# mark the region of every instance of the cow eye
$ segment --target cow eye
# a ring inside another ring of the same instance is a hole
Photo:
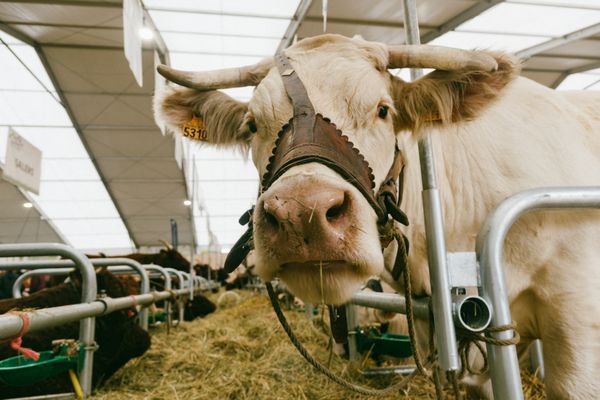
[[[380,105],[378,108],[378,114],[379,118],[384,119],[385,119],[388,114],[388,109],[389,107],[384,105]]]
[[[250,132],[255,133],[257,132],[257,128],[256,123],[254,120],[252,120],[248,122],[248,127],[250,131]]]

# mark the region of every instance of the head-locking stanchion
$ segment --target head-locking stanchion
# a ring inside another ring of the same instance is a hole
[[[0,245],[0,257],[43,256],[62,256],[72,260],[82,276],[82,303],[91,303],[96,299],[97,293],[96,278],[94,268],[89,260],[80,252],[66,245],[51,243],[37,243],[33,244],[6,244]],[[93,354],[95,347],[94,337],[95,325],[95,317],[88,315],[81,318],[79,340],[85,348],[83,364],[79,372],[79,380],[85,396],[91,394],[92,386],[92,376]],[[10,338],[15,336],[22,330],[23,320],[15,315],[6,315],[1,317],[11,322],[6,324],[0,323],[0,327],[4,328],[4,334],[0,338]],[[36,323],[35,319],[30,319],[30,326],[29,331],[33,330]],[[1,265],[1,269],[8,269]]]
[[[440,368],[446,371],[456,371],[459,367],[459,361],[455,329],[453,321],[451,296],[447,265],[442,212],[440,196],[437,186],[434,160],[430,134],[425,131],[418,144],[423,188],[422,194],[431,288],[434,321]],[[407,44],[420,44],[419,30],[417,17],[416,0],[403,0],[404,20]],[[422,69],[411,69],[411,78],[415,79],[422,76]]]
[[[21,275],[13,285],[13,297],[19,298],[20,296],[22,281],[32,275],[67,275],[75,265],[71,260],[40,260],[38,261],[16,261],[4,264],[12,268],[29,269],[33,270]],[[123,271],[113,267],[118,266],[126,266],[128,270],[132,268],[140,277],[140,294],[148,293],[150,289],[148,274],[141,264],[134,260],[126,258],[98,258],[89,260],[94,267],[108,267],[109,271],[114,272]],[[148,330],[148,312],[147,308],[141,308],[139,315],[140,325],[144,330]],[[53,271],[46,271],[49,267]],[[63,269],[61,273],[60,267]]]
[[[178,281],[179,289],[183,289],[186,287],[184,277],[184,273],[181,271],[171,268],[166,268],[167,272],[171,273],[177,276]],[[178,303],[178,318],[179,322],[183,321],[184,319],[184,309],[183,302],[180,297],[177,301]],[[190,288],[191,291],[195,290],[192,288]]]
[[[556,188],[541,188],[529,190],[516,194],[506,199],[492,211],[481,228],[477,238],[477,257],[480,267],[482,285],[480,289],[480,295],[490,302],[494,311],[491,324],[492,328],[512,323],[502,267],[505,237],[513,223],[526,213],[533,210],[545,208],[600,208],[600,187],[560,187]],[[523,399],[518,361],[515,346],[498,346],[491,344],[487,345],[494,397],[498,399]],[[513,331],[504,331],[493,334],[496,339],[511,339]]]
[[[169,286],[168,290],[118,298],[106,297],[96,301],[96,282],[94,269],[90,261],[82,254],[64,245],[58,244],[20,244],[18,245],[0,245],[0,257],[57,255],[72,258],[75,262],[74,266],[82,271],[82,303],[22,312],[27,315],[29,322],[28,332],[34,332],[81,320],[80,340],[86,347],[84,363],[79,376],[85,398],[91,394],[92,360],[94,348],[94,325],[95,317],[105,315],[116,311],[130,308],[138,305],[147,306],[158,301],[168,300],[174,297],[189,297],[189,289],[170,290],[169,273],[164,268],[152,265],[144,268],[151,271],[156,271],[166,277],[166,286]],[[21,331],[24,319],[18,315],[8,313],[0,316],[0,340],[13,338]],[[13,269],[12,263],[5,263],[0,269]],[[44,269],[37,265],[45,261],[35,262],[36,266],[28,266],[32,269]],[[107,267],[111,269],[126,271],[124,267]],[[131,269],[124,273],[132,273]],[[84,323],[91,320],[91,324]]]

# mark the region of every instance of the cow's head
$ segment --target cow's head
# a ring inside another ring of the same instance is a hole
[[[335,123],[366,159],[372,169],[377,190],[392,165],[398,132],[419,130],[422,125],[450,122],[472,117],[508,80],[513,70],[486,53],[427,46],[391,46],[333,35],[324,35],[300,41],[285,51],[304,86],[315,110]],[[296,166],[286,171],[258,198],[253,217],[257,275],[264,279],[280,276],[295,294],[310,302],[340,303],[346,300],[368,277],[379,274],[384,266],[376,213],[358,189],[325,165],[313,162]],[[292,107],[272,58],[249,67],[198,73],[176,71],[163,67],[160,72],[170,80],[190,88],[169,87],[155,98],[155,109],[158,119],[173,131],[180,132],[195,117],[202,118],[206,142],[221,146],[237,146],[250,152],[260,176],[264,175],[278,133],[293,115]],[[437,70],[413,83],[406,83],[389,73],[387,68],[423,67]],[[215,88],[257,85],[250,103],[238,102]]]
[[[154,262],[156,264],[166,268],[172,268],[181,271],[188,272],[190,269],[190,262],[176,249],[169,243],[163,240],[159,241],[164,244],[165,248],[160,250],[155,259]]]

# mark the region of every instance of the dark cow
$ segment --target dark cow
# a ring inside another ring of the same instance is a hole
[[[87,255],[88,258],[127,258],[132,259],[142,264],[155,264],[167,268],[171,268],[185,272],[190,272],[190,262],[172,246],[166,242],[162,241],[165,245],[166,249],[162,249],[157,253],[133,253],[124,255],[108,256],[102,253],[99,255]]]
[[[99,347],[94,355],[93,372],[93,382],[94,388],[102,383],[132,358],[141,356],[150,346],[150,336],[128,317],[126,309],[96,318],[95,331],[95,339]],[[30,296],[19,299],[8,299],[0,301],[0,314],[15,309],[47,308],[79,303],[81,296],[81,280],[78,273],[72,273],[70,282],[35,293]],[[12,387],[0,383],[0,399],[20,396],[29,396],[73,391],[68,376],[65,374],[56,376],[34,385],[23,387]],[[23,338],[22,346],[38,351],[51,350],[52,341],[58,339],[79,339],[79,322],[72,323],[27,334]],[[98,293],[102,292],[111,297],[123,297],[128,295],[128,289],[124,283],[106,270],[100,270],[97,274]],[[10,347],[9,343],[1,343],[0,348],[0,359],[16,356],[16,352]]]
[[[184,321],[191,321],[199,317],[203,317],[215,311],[217,306],[214,303],[204,296],[199,294],[195,294],[193,300],[186,302],[184,310]]]
[[[0,299],[6,299],[12,297],[12,287],[18,276],[17,270],[6,270],[4,273],[0,272]]]
[[[208,280],[208,279],[219,282],[220,285],[223,286],[225,285],[229,275],[224,268],[214,270],[210,268],[209,264],[195,264],[194,268],[196,275],[204,278]]]

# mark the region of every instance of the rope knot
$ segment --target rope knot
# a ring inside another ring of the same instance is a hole
[[[22,346],[22,338],[27,332],[30,326],[30,322],[28,314],[24,312],[14,311],[10,313],[19,316],[22,321],[22,325],[21,329],[17,335],[10,343],[10,347],[14,350],[22,354],[26,358],[31,359],[36,361],[40,359],[40,354],[32,349],[28,348]]]
[[[516,329],[517,324],[513,321],[512,323],[495,327],[489,327],[481,332],[472,332],[464,330],[457,331],[457,336],[459,336],[459,346],[458,350],[461,361],[461,369],[458,376],[462,379],[467,371],[473,375],[481,375],[487,372],[489,367],[486,352],[482,343],[485,343],[500,346],[507,346],[519,344],[520,337]],[[469,364],[469,360],[471,345],[475,346],[483,358],[483,365],[480,369],[475,369]],[[489,336],[489,334],[511,330],[514,332],[513,337],[509,339],[499,339]]]

